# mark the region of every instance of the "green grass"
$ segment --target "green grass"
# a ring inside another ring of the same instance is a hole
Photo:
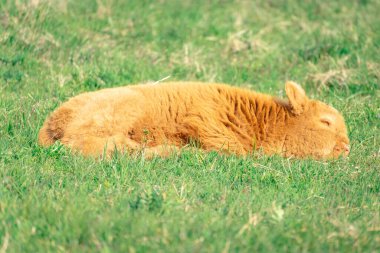
[[[176,1],[119,0],[109,1],[24,1],[0,0],[0,252],[294,252],[378,252],[380,248],[380,91],[380,0],[344,1],[215,1],[190,0]],[[120,157],[107,161],[96,161],[71,154],[69,150],[57,145],[45,150],[36,144],[37,133],[47,115],[64,100],[80,92],[161,79],[168,76],[173,80],[195,80],[224,82],[283,97],[284,80],[295,80],[303,85],[310,96],[332,104],[344,114],[348,125],[352,149],[349,159],[325,162],[260,156],[246,158],[189,152],[169,159],[154,159],[150,161]]]

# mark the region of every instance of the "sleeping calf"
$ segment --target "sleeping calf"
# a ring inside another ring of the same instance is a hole
[[[131,153],[141,151],[148,157],[155,155],[165,156],[192,142],[198,143],[199,147],[207,151],[213,150],[244,155],[261,148],[265,154],[279,154],[283,156],[300,158],[311,157],[317,159],[335,158],[341,155],[348,155],[349,151],[347,132],[343,117],[337,110],[319,101],[309,99],[302,88],[294,82],[287,82],[285,86],[288,101],[245,89],[214,83],[180,82],[170,82],[154,85],[138,85],[107,89],[80,94],[64,103],[47,118],[39,133],[39,143],[46,147],[58,141],[87,156],[111,155],[114,151]]]

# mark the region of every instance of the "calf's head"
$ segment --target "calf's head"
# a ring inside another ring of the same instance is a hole
[[[287,107],[290,116],[285,126],[285,138],[283,151],[286,156],[305,157],[309,156],[319,159],[337,158],[341,155],[346,156],[349,154],[349,140],[347,135],[347,131],[344,119],[340,113],[334,108],[326,104],[316,100],[309,99],[306,95],[304,90],[297,84],[293,82],[287,82],[285,88],[287,96],[289,100]]]

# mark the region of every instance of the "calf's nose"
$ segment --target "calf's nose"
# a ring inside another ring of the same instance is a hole
[[[346,155],[348,155],[350,152],[350,146],[348,144],[344,144],[343,147],[345,154]]]

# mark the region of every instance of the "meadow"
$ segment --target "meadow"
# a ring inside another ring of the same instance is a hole
[[[380,0],[295,1],[189,0],[112,0],[0,0],[0,253],[11,252],[380,252]],[[255,154],[246,158],[187,150],[179,156],[149,160],[118,155],[109,160],[97,160],[76,155],[58,144],[46,149],[37,145],[37,134],[44,120],[54,108],[73,95],[98,89],[160,80],[166,78],[170,80],[193,80],[228,83],[283,97],[285,80],[294,80],[304,87],[310,97],[324,101],[339,109],[345,117],[351,141],[351,152],[348,158],[328,161],[299,160]]]

